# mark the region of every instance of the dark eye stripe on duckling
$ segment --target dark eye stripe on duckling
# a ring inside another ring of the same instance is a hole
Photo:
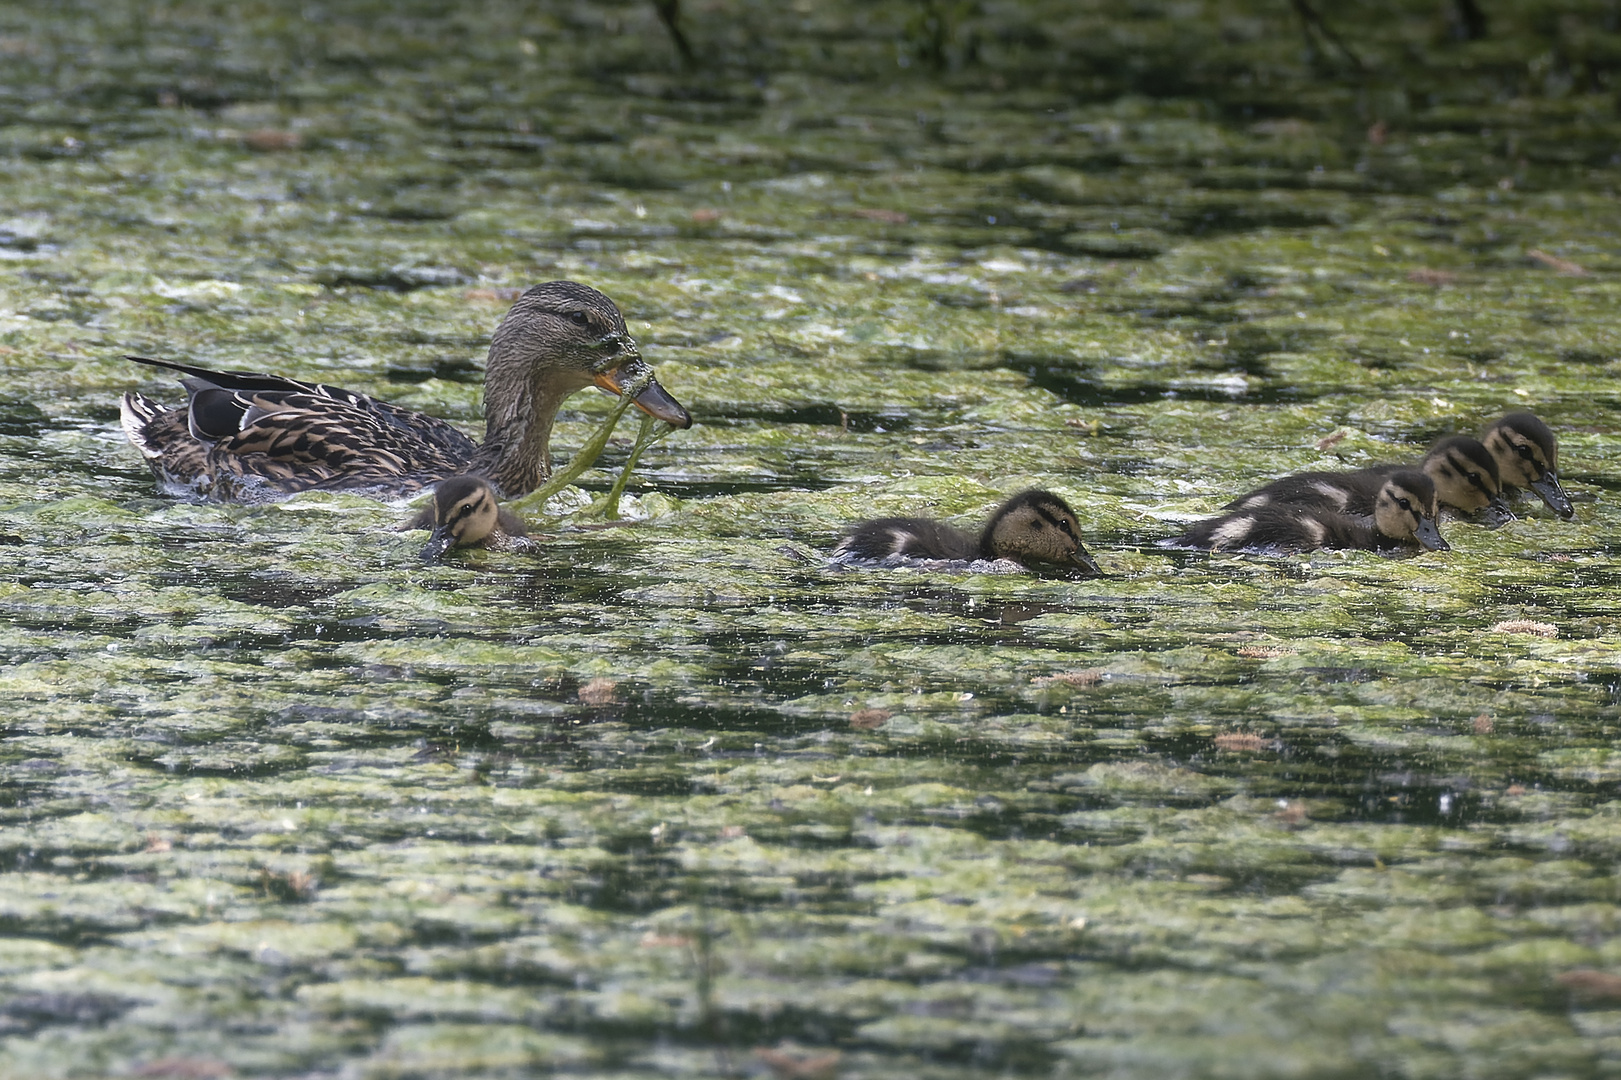
[[[1510,449],[1521,458],[1542,466],[1540,450],[1530,438],[1518,431],[1506,427],[1492,433],[1507,443]]]
[[[1053,513],[1049,507],[1040,503],[1030,503],[1031,509],[1048,524],[1062,532],[1069,533],[1071,532],[1067,522]],[[1038,528],[1041,523],[1037,522]]]
[[[1425,514],[1425,509],[1420,502],[1411,493],[1400,491],[1393,495],[1387,488],[1379,493],[1377,499],[1380,504],[1389,506],[1393,505],[1398,506],[1411,519],[1415,531]]]
[[[475,498],[463,503],[457,508],[455,516],[457,520],[462,519],[489,507],[489,499],[482,491]]]
[[[1479,463],[1471,461],[1465,453],[1455,447],[1447,449],[1443,466],[1444,473],[1466,483],[1480,493],[1488,500],[1497,494],[1497,488],[1487,485],[1485,473]]]
[[[1539,471],[1546,471],[1549,466],[1546,458],[1539,447],[1533,441],[1527,440],[1523,442],[1514,442],[1514,449],[1521,457],[1533,463]]]
[[[1489,432],[1486,442],[1489,446],[1498,439],[1507,444],[1511,451],[1521,459],[1532,464],[1540,473],[1551,467],[1548,453],[1544,448],[1536,433],[1523,431],[1511,423],[1511,418],[1506,417],[1503,422]]]

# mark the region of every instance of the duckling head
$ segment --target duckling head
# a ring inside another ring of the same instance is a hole
[[[487,480],[479,476],[461,475],[442,480],[436,487],[434,495],[434,524],[429,541],[421,553],[424,559],[436,559],[455,547],[474,546],[486,540],[497,527],[499,515],[495,490]]]
[[[1487,524],[1494,527],[1515,519],[1504,499],[1496,460],[1481,442],[1467,436],[1452,436],[1439,441],[1428,452],[1422,462],[1421,469],[1434,485],[1439,502],[1467,513],[1483,512]]]
[[[1391,539],[1415,542],[1429,550],[1448,551],[1451,547],[1440,534],[1436,523],[1439,507],[1435,486],[1425,474],[1416,470],[1402,470],[1388,477],[1375,498],[1374,525],[1377,532]]]
[[[1101,570],[1080,542],[1078,522],[1072,510],[1062,498],[1050,492],[1032,489],[1020,493],[1003,503],[989,520],[981,536],[980,547],[982,554],[990,558],[1006,558],[1028,565],[1032,564],[1077,567],[1091,574],[1102,574]]]
[[[1518,411],[1507,414],[1488,427],[1481,440],[1497,462],[1501,481],[1507,485],[1528,488],[1536,493],[1549,508],[1565,519],[1574,518],[1574,510],[1557,477],[1557,438],[1549,427],[1531,412]]]
[[[513,305],[492,337],[486,368],[486,436],[480,462],[507,495],[529,491],[550,471],[549,436],[556,411],[565,397],[592,384],[616,395],[631,392],[639,409],[678,428],[691,427],[691,415],[656,382],[614,302],[596,289],[571,281],[555,281],[530,287]]]

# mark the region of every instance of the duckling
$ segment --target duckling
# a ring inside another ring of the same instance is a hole
[[[1436,441],[1417,466],[1434,484],[1439,502],[1463,515],[1477,515],[1481,524],[1494,528],[1514,518],[1503,499],[1496,460],[1481,442],[1467,436],[1452,436]],[[1252,510],[1275,504],[1319,505],[1357,515],[1372,515],[1378,494],[1388,477],[1412,466],[1386,465],[1342,472],[1307,472],[1284,477],[1230,502],[1224,510]]]
[[[1495,528],[1515,518],[1506,501],[1496,459],[1481,442],[1469,436],[1455,435],[1436,441],[1419,464],[1419,469],[1434,483],[1439,503],[1465,517],[1473,517],[1488,528]],[[1400,470],[1400,466],[1378,467],[1388,476]]]
[[[143,453],[161,486],[224,501],[263,502],[311,489],[341,490],[394,499],[466,471],[484,475],[502,496],[513,497],[532,491],[551,471],[549,439],[556,413],[566,396],[593,384],[615,394],[634,389],[637,406],[676,427],[690,427],[692,417],[653,379],[615,304],[601,292],[575,282],[557,281],[534,286],[520,296],[494,333],[485,366],[485,442],[478,444],[445,421],[333,386],[247,372],[220,372],[167,361],[131,356],[134,362],[181,372],[189,396],[185,409],[171,409],[132,391],[122,397],[122,425],[131,442]]]
[[[1046,566],[1076,567],[1094,575],[1102,572],[1079,540],[1079,525],[1071,508],[1062,498],[1046,490],[1028,489],[1006,500],[990,517],[977,537],[939,521],[917,518],[883,518],[854,525],[834,551],[835,562],[903,563],[910,560],[961,562],[1009,560],[1031,569]]]
[[[526,525],[515,515],[498,505],[495,489],[485,478],[471,475],[458,475],[441,481],[436,485],[431,503],[402,528],[407,530],[432,529],[429,542],[422,552],[422,559],[435,560],[454,547],[477,547],[499,551],[532,551],[540,546],[527,535]]]
[[[1526,488],[1536,493],[1549,508],[1566,521],[1575,517],[1574,508],[1559,482],[1557,471],[1558,447],[1556,435],[1544,422],[1528,411],[1516,411],[1507,414],[1491,424],[1482,432],[1481,441],[1496,460],[1505,492]]]
[[[1324,547],[1396,552],[1416,546],[1439,551],[1451,550],[1435,524],[1439,505],[1434,485],[1424,473],[1409,468],[1393,472],[1383,479],[1374,500],[1371,514],[1359,514],[1327,502],[1309,503],[1276,502],[1226,513],[1194,524],[1184,535],[1166,545],[1270,554],[1300,553]]]

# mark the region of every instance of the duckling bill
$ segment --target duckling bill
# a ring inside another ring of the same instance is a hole
[[[1295,554],[1323,548],[1366,550],[1394,553],[1420,548],[1438,551],[1451,550],[1437,527],[1439,504],[1434,485],[1423,472],[1403,468],[1386,476],[1376,493],[1370,515],[1362,515],[1328,503],[1263,503],[1248,509],[1239,509],[1196,523],[1169,546],[1271,554]],[[1243,507],[1249,496],[1234,501]]]
[[[834,551],[835,561],[895,564],[912,559],[965,563],[981,560],[1011,560],[1028,568],[1069,567],[1100,575],[1101,570],[1079,540],[1079,524],[1072,510],[1062,498],[1048,491],[1029,489],[1009,498],[993,513],[976,536],[934,519],[896,517],[871,520],[853,526]]]
[[[445,479],[436,486],[432,502],[403,528],[409,529],[431,529],[430,539],[420,554],[424,560],[438,559],[454,547],[475,547],[501,551],[531,551],[540,546],[527,535],[526,526],[518,517],[499,505],[493,486],[482,477],[462,475]]]

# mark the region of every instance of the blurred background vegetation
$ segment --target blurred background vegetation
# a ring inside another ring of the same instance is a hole
[[[569,134],[567,105],[535,99],[541,83],[555,91],[559,79],[586,80],[597,94],[618,87],[630,98],[661,98],[711,122],[748,122],[805,81],[875,88],[864,104],[881,111],[885,84],[906,95],[923,84],[954,95],[994,95],[1038,110],[1131,98],[1186,100],[1198,120],[1249,122],[1285,117],[1335,123],[1356,142],[1374,125],[1474,133],[1483,126],[1532,127],[1506,151],[1526,164],[1608,164],[1616,147],[1592,141],[1616,117],[1621,3],[1605,0],[1349,0],[1329,6],[1302,0],[897,0],[858,3],[752,0],[626,0],[620,3],[483,0],[454,6],[419,2],[200,3],[190,0],[111,7],[84,2],[0,10],[0,52],[11,75],[0,77],[0,120],[23,121],[44,107],[71,123],[73,110],[164,105],[213,110],[248,101],[297,106],[381,91],[415,111],[418,124],[476,109],[545,105],[544,111],[489,119],[522,135]],[[457,90],[442,89],[446,63],[460,68]],[[62,155],[78,148],[58,142],[40,153]]]
[[[1030,90],[1087,100],[1129,94],[1200,97],[1212,108],[1244,113],[1295,111],[1301,90],[1372,122],[1440,104],[1486,106],[1514,98],[1612,98],[1621,57],[1621,4],[1608,0],[1352,0],[1325,6],[1306,0],[893,0],[861,3],[753,0],[633,0],[571,3],[488,0],[454,5],[417,2],[200,3],[193,0],[160,0],[112,8],[85,2],[0,11],[0,22],[21,35],[0,43],[11,64],[40,63],[59,72],[58,91],[72,97],[149,103],[164,92],[198,108],[301,92],[299,76],[317,64],[349,65],[359,77],[377,57],[408,65],[483,43],[486,79],[497,83],[523,74],[509,55],[514,40],[570,47],[546,59],[601,78],[656,71],[681,72],[693,95],[704,82],[766,81],[785,72],[847,78],[939,79],[958,90]],[[171,80],[154,70],[132,79],[105,50],[109,42],[134,52],[157,43],[174,50]],[[254,41],[232,40],[231,27],[252,24]]]

